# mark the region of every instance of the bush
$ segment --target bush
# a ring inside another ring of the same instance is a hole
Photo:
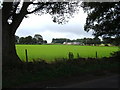
[[[30,83],[39,81],[40,82],[54,79],[64,77],[71,77],[88,75],[89,74],[102,76],[100,75],[105,75],[105,73],[103,72],[109,71],[107,72],[118,73],[119,71],[119,66],[120,62],[117,60],[120,60],[120,59],[116,60],[113,60],[117,58],[115,56],[118,56],[119,58],[120,52],[115,52],[113,56],[115,57],[109,58],[96,59],[94,58],[84,58],[74,59],[74,56],[72,52],[69,52],[68,57],[69,55],[69,59],[61,58],[55,60],[54,62],[48,63],[44,60],[39,59],[37,60],[33,60],[33,62],[24,63],[20,65],[16,69],[16,67],[9,70],[9,68],[3,70],[3,88],[8,87],[13,87],[22,84]]]
[[[118,51],[110,54],[112,55],[110,56],[118,58],[119,60],[120,56],[120,51]]]

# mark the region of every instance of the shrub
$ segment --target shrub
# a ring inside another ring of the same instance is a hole
[[[112,57],[116,57],[120,58],[120,51],[116,51],[118,52],[111,53],[111,55]]]

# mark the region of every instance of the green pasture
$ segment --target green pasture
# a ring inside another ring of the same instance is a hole
[[[27,49],[28,53],[28,57],[29,61],[32,61],[34,58],[34,60],[36,59],[37,60],[39,58],[45,60],[49,62],[50,61],[52,61],[58,58],[68,58],[68,53],[71,52],[74,54],[74,58],[77,58],[77,54],[79,53],[79,56],[82,57],[86,58],[90,57],[93,58],[97,55],[95,54],[97,50],[98,58],[107,57],[108,57],[111,55],[109,54],[115,51],[118,51],[118,47],[114,47],[100,46],[87,46],[71,45],[16,45],[16,47],[17,53],[20,58],[20,59],[25,61],[25,49]]]

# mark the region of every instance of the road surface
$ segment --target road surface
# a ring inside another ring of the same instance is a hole
[[[120,88],[119,85],[120,87],[119,83],[120,84],[119,78],[120,80],[119,76],[120,77],[119,75],[113,75],[115,76],[111,76],[104,78],[98,79],[87,81],[81,83],[77,83],[70,85],[68,85],[60,87],[61,88]]]
[[[120,77],[119,79],[120,75],[118,74],[114,74],[109,76],[104,76],[100,78],[101,77],[97,78],[92,76],[93,77],[88,77],[84,76],[86,77],[83,76],[82,78],[80,77],[75,77],[66,79],[68,78],[66,78],[58,80],[57,79],[52,81],[43,82],[39,83],[41,82],[28,84],[22,86],[14,87],[17,88],[119,88],[119,87],[120,82],[119,84]]]

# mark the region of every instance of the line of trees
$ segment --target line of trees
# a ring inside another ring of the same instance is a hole
[[[16,38],[15,39],[15,43],[18,44],[46,44],[47,42],[47,41],[42,39],[44,38],[39,34],[35,34],[34,37],[30,36],[24,37],[15,36]]]
[[[86,38],[78,39],[74,40],[76,39],[72,40],[65,38],[54,38],[52,39],[52,43],[57,44],[63,44],[65,41],[66,43],[71,42],[71,43],[74,42],[78,42],[82,45],[96,45],[105,44],[105,46],[109,46],[107,45],[109,44],[117,46],[120,46],[120,38],[116,38],[106,37],[102,38],[102,40],[97,37],[93,38]]]
[[[67,41],[71,42],[70,41],[72,40],[65,38],[53,38],[52,41],[52,43],[57,43],[62,44]]]
[[[58,43],[63,44],[65,42],[80,42],[82,44],[87,45],[96,44],[94,45],[98,44],[101,44],[102,41],[98,38],[86,38],[80,39],[72,40],[65,38],[55,38],[57,39],[53,38],[52,41],[52,43]]]
[[[113,38],[109,37],[104,37],[103,40],[103,44],[108,44],[108,43],[116,46],[120,46],[120,37]]]
[[[78,39],[75,41],[83,43],[85,45],[94,45],[92,44],[97,45],[102,43],[101,39],[100,39],[97,37],[93,38],[88,38]]]
[[[120,38],[115,38],[107,37],[101,38],[104,40],[102,40],[97,37],[93,38],[86,38],[78,39],[74,40],[76,39],[72,40],[65,38],[54,38],[52,39],[52,43],[57,44],[63,44],[64,42],[68,43],[66,42],[78,42],[82,45],[94,45],[105,44],[107,46],[109,44],[117,46],[120,46]],[[15,43],[18,44],[47,44],[47,40],[43,40],[43,37],[39,34],[35,34],[34,37],[30,36],[24,37],[15,36]]]

